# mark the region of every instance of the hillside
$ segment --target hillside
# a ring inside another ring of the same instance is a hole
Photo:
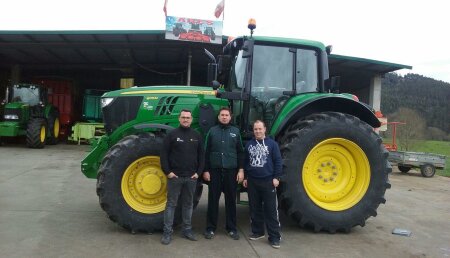
[[[388,73],[382,81],[381,106],[381,110],[387,117],[399,111],[399,108],[405,108],[413,110],[421,117],[425,120],[425,125],[427,129],[438,130],[448,135],[450,134],[450,84],[442,81],[439,81],[416,74],[409,74],[402,76],[395,73]],[[427,139],[427,133],[423,136]]]

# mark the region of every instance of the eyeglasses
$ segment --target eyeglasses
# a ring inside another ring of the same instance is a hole
[[[182,119],[188,120],[192,119],[192,117],[179,117]]]

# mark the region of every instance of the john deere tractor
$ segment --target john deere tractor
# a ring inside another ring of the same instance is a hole
[[[241,37],[235,39],[225,46],[223,55],[218,57],[218,61],[208,52],[212,63],[208,66],[209,78],[218,80],[205,87],[169,86],[136,87],[105,93],[102,98],[103,114],[107,134],[100,139],[94,149],[86,156],[81,165],[82,171],[87,177],[97,179],[97,193],[102,208],[111,220],[133,232],[161,230],[166,202],[167,179],[160,167],[160,151],[163,138],[168,131],[178,126],[178,116],[183,108],[192,109],[194,118],[192,126],[204,135],[216,121],[218,109],[223,106],[232,107],[234,124],[240,127],[244,140],[252,136],[252,123],[258,119],[265,121],[268,134],[278,142],[282,153],[284,174],[278,192],[280,207],[301,226],[310,228],[315,231],[348,232],[353,226],[364,226],[369,216],[376,216],[379,204],[385,202],[384,193],[389,186],[388,173],[392,170],[387,160],[388,154],[374,130],[380,123],[368,106],[362,103],[352,94],[337,94],[338,84],[336,78],[329,78],[328,67],[328,48],[319,42],[285,38],[261,37]],[[200,182],[197,189],[196,202],[200,198],[202,186]]]
[[[8,137],[25,136],[26,140],[27,146],[31,148],[42,148],[47,144],[55,144],[58,142],[59,130],[59,113],[56,107],[47,103],[47,89],[39,85],[29,84],[17,84],[6,88],[6,99],[1,102],[3,112],[1,117],[0,126],[0,137]]]

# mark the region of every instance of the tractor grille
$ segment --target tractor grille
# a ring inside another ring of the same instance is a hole
[[[18,119],[17,120],[15,119],[4,119],[4,116],[0,119],[3,120],[3,119],[6,121],[16,121],[20,120],[21,118],[21,109],[16,109],[6,108],[4,111],[4,115],[16,115],[18,116]]]
[[[102,109],[103,117],[105,128],[107,134],[111,134],[114,130],[123,124],[127,122],[135,119],[139,110],[143,97],[141,96],[132,96],[128,97],[119,97],[113,100],[109,105]]]
[[[171,114],[176,103],[178,99],[178,97],[176,96],[167,96],[169,97],[164,97],[160,98],[160,99],[157,106],[155,110],[155,116],[170,115],[172,115]]]

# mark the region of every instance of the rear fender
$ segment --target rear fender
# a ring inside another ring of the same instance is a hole
[[[374,128],[380,127],[381,123],[369,107],[365,104],[354,100],[343,95],[337,95],[333,94],[333,95],[322,96],[304,101],[295,103],[295,99],[290,100],[278,114],[270,131],[270,135],[276,136],[280,134],[288,125],[309,115],[316,113],[331,111],[332,112],[338,112],[348,114],[357,117]]]

